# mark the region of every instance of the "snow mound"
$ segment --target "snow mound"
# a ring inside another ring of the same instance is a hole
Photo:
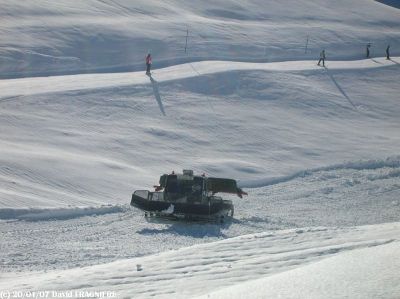
[[[331,171],[352,169],[355,170],[375,170],[381,168],[393,168],[395,171],[387,175],[387,177],[400,177],[399,170],[396,168],[400,168],[400,156],[394,156],[384,159],[380,159],[353,161],[327,166],[306,170],[302,170],[290,175],[279,177],[274,177],[270,178],[251,181],[241,181],[239,185],[245,188],[255,188],[278,184],[281,183],[290,181],[294,179],[308,176],[316,173],[322,171]],[[371,176],[371,180],[373,179]]]
[[[0,220],[8,220],[12,219],[30,221],[60,220],[64,220],[87,216],[102,215],[112,213],[118,213],[126,211],[127,207],[122,206],[118,205],[105,205],[100,207],[86,207],[78,208],[80,207],[70,208],[47,208],[49,209],[39,208],[18,209],[6,208],[0,209]]]
[[[350,251],[323,260],[315,263],[268,277],[236,285],[195,298],[200,299],[215,299],[236,298],[267,299],[271,298],[294,299],[318,299],[322,298],[329,299],[337,298],[372,299],[376,298],[395,299],[400,298],[400,274],[398,270],[400,266],[400,241],[389,244]]]

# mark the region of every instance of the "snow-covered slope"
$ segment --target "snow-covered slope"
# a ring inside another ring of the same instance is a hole
[[[197,296],[231,297],[231,293],[260,296],[254,289],[267,284],[272,287],[262,294],[309,297],[398,297],[400,186],[400,107],[399,103],[400,59],[400,11],[392,1],[355,0],[267,1],[258,0],[224,1],[143,0],[21,1],[0,0],[0,262],[0,298],[17,289],[16,297],[33,296],[29,291],[109,291],[119,298],[185,298]],[[128,206],[132,190],[157,184],[159,174],[191,167],[195,172],[238,179],[249,194],[245,200],[229,197],[235,204],[235,218],[222,225],[192,223],[146,222],[141,212]],[[143,73],[143,59],[148,50],[153,54],[153,74],[149,77]],[[322,48],[327,49],[327,68],[317,67],[316,61]],[[386,60],[383,56],[387,44],[391,46],[392,60]],[[365,45],[371,43],[372,58],[365,60]],[[184,52],[186,28],[189,32],[187,53]],[[287,279],[294,284],[282,290]],[[69,297],[83,297],[75,292]],[[52,297],[69,296],[56,293]]]
[[[320,50],[326,48],[329,59],[359,59],[364,57],[366,43],[372,43],[372,56],[383,56],[387,44],[391,43],[393,54],[400,55],[399,9],[371,0],[301,0],[267,1],[263,0],[229,1],[219,0],[195,2],[180,0],[161,1],[153,0],[119,0],[109,1],[91,0],[75,1],[61,0],[57,1],[39,0],[21,1],[1,0],[0,5],[1,9],[0,40],[0,76],[4,78],[46,74],[58,74],[100,71],[142,70],[144,57],[147,51],[151,51],[155,58],[155,66],[160,67],[186,61],[212,59],[258,61],[268,61],[297,60],[318,57]],[[189,34],[187,53],[185,53],[185,38],[188,28]]]
[[[382,160],[397,154],[400,147],[398,91],[399,71],[396,57],[391,62],[383,59],[363,60],[349,63],[337,62],[328,63],[328,69],[318,68],[312,61],[264,64],[258,65],[221,62],[205,62],[188,64],[157,70],[150,79],[142,73],[134,73],[66,76],[5,80],[1,80],[1,131],[0,206],[9,208],[82,206],[106,204],[127,203],[134,188],[147,188],[157,182],[159,173],[188,168],[211,175],[232,177],[241,180],[243,186],[262,186],[261,182],[307,170],[348,161],[377,159]]]
[[[91,74],[32,78],[4,80],[0,81],[0,87],[2,91],[3,100],[11,99],[15,97],[54,92],[62,92],[76,90],[117,87],[123,87],[135,85],[143,85],[149,83],[149,78],[143,75],[143,71],[133,73]],[[157,83],[210,75],[229,72],[250,71],[259,70],[273,72],[302,72],[322,69],[316,65],[314,61],[293,61],[269,63],[251,63],[227,61],[203,61],[178,65],[153,71],[152,79],[151,83]],[[329,62],[329,70],[357,70],[378,68],[386,66],[394,66],[399,63],[399,57],[393,57],[390,61],[382,58],[360,60],[356,61],[335,61]],[[198,87],[198,90],[207,89],[206,82],[202,81],[203,85]],[[218,88],[225,88],[225,84]],[[237,90],[242,86],[236,86]]]

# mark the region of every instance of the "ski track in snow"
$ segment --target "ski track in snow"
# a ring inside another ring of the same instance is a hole
[[[315,61],[293,61],[262,63],[256,63],[229,61],[202,61],[172,66],[161,69],[152,70],[152,77],[156,78],[158,82],[164,82],[225,72],[253,70],[268,71],[280,71],[289,72],[319,70],[347,70],[377,68],[392,66],[397,66],[400,62],[400,57],[392,57],[390,61],[383,58],[368,59],[355,61],[330,61],[326,63],[326,68],[322,68],[316,65]],[[128,86],[143,84],[149,84],[149,78],[142,72],[130,72],[128,73],[90,74],[40,77],[0,80],[0,84],[1,96],[0,101],[10,99],[14,97],[44,93],[90,89],[111,87]]]

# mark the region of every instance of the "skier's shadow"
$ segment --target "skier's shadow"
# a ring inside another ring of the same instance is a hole
[[[382,63],[378,61],[373,58],[371,58],[372,61],[378,64],[382,64]]]
[[[400,65],[400,63],[395,60],[391,58],[389,60],[394,63],[398,65]]]
[[[148,74],[149,77],[152,85],[154,95],[156,99],[160,109],[161,112],[165,117],[166,115],[162,102],[162,101],[158,88],[158,82],[150,75],[152,74]]]
[[[398,64],[399,66],[400,63],[395,60],[391,58],[387,59],[389,60],[395,64]],[[382,66],[383,63],[376,60],[372,58],[371,59],[371,60],[378,64],[381,64]]]
[[[353,108],[357,110],[357,108],[354,104],[350,98],[347,94],[338,83],[334,77],[330,72],[326,66],[325,69],[328,75],[334,84],[346,100],[350,103]]]

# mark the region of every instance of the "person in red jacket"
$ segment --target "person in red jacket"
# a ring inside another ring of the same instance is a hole
[[[150,72],[152,61],[151,55],[149,52],[148,55],[146,57],[146,74],[150,74]]]

